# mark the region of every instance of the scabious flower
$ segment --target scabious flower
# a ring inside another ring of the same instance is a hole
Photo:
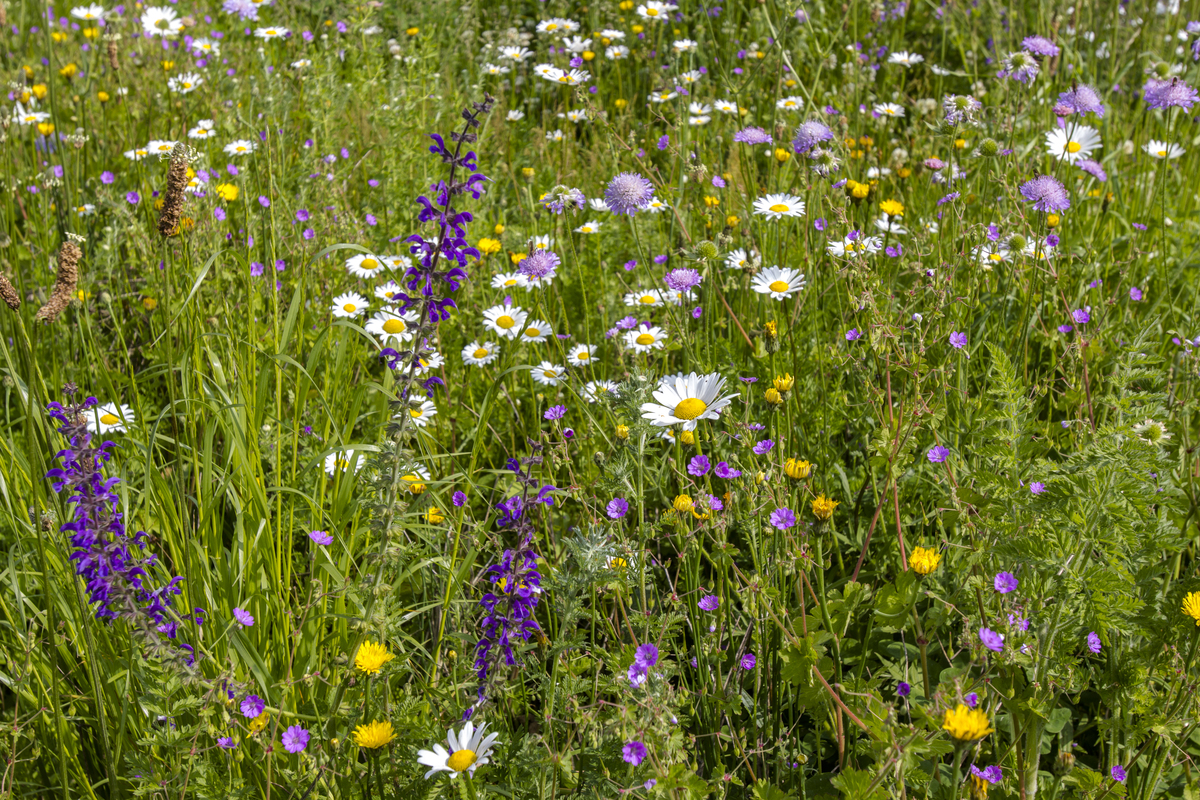
[[[1103,118],[1105,111],[1097,91],[1091,86],[1084,84],[1078,84],[1070,90],[1060,94],[1057,106],[1066,109],[1071,114],[1085,115],[1089,113],[1095,113],[1098,117]]]
[[[1020,192],[1026,200],[1033,203],[1036,210],[1050,213],[1054,213],[1068,209],[1070,205],[1069,195],[1061,182],[1049,175],[1043,175],[1020,185]]]
[[[1149,80],[1145,86],[1143,98],[1149,109],[1167,109],[1173,107],[1179,107],[1188,112],[1200,99],[1197,91],[1176,76],[1170,80]]]
[[[801,124],[796,131],[792,143],[794,152],[798,155],[806,154],[823,141],[835,139],[833,132],[829,127],[817,120],[810,120]]]
[[[733,137],[734,141],[744,143],[750,145],[756,145],[769,144],[773,143],[773,137],[760,127],[752,126],[741,130],[735,133]]]
[[[1047,38],[1040,36],[1031,36],[1023,39],[1022,46],[1025,50],[1036,55],[1044,57],[1054,57],[1058,56],[1060,52],[1060,48]]]
[[[676,268],[667,273],[663,279],[669,288],[676,292],[688,292],[699,285],[702,281],[702,277],[697,270],[686,268]]]
[[[993,584],[995,591],[1001,594],[1006,594],[1015,591],[1018,587],[1019,581],[1011,572],[998,572],[994,578]]]
[[[612,213],[620,215],[633,215],[646,208],[654,194],[654,188],[651,182],[638,173],[623,172],[611,179],[606,188],[605,199]]]
[[[1021,83],[1028,85],[1035,79],[1040,70],[1038,63],[1031,53],[1024,51],[1010,52],[1002,62],[1003,66],[1001,77],[1006,77]]]
[[[982,103],[972,96],[947,95],[943,101],[943,105],[946,121],[952,125],[960,125],[974,120],[978,112],[982,110]]]

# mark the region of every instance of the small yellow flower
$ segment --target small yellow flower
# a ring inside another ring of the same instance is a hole
[[[419,476],[415,474],[408,474],[401,477],[401,480],[407,484],[407,488],[410,493],[416,495],[424,493],[427,487]]]
[[[372,642],[368,640],[361,645],[355,657],[355,665],[358,670],[371,675],[378,674],[386,663],[395,658],[382,644]]]
[[[522,176],[528,180],[532,180],[535,174],[535,170],[530,167],[522,168]]]
[[[909,560],[909,566],[920,575],[927,575],[934,571],[939,564],[942,557],[940,553],[933,549],[918,546],[911,552]]]
[[[814,515],[820,520],[829,520],[837,506],[840,505],[840,501],[835,501],[822,495],[818,495],[818,497],[812,501],[812,510]]]
[[[783,375],[775,377],[773,383],[774,388],[780,392],[785,392],[789,391],[794,387],[795,379],[788,373],[783,374]]]
[[[632,28],[632,33],[637,34],[644,32],[644,27],[641,25],[633,25]]]
[[[812,467],[811,463],[806,460],[802,460],[793,458],[789,458],[785,463],[784,468],[785,475],[794,480],[805,480],[810,476]]]
[[[910,177],[912,173],[912,169],[908,167],[903,167],[898,170],[897,175],[902,179]]]
[[[777,324],[774,320],[764,323],[764,331],[769,338],[777,338],[778,334]]]
[[[425,519],[428,524],[438,524],[444,522],[445,518],[444,516],[437,507],[432,506],[425,512]]]
[[[738,217],[734,215],[729,215],[726,219],[726,225],[732,228],[737,226],[740,221]]]
[[[480,253],[484,256],[490,255],[500,251],[501,247],[501,242],[495,239],[485,238],[480,239],[476,246]]]
[[[498,236],[503,234],[505,230],[505,226],[501,223],[497,223],[494,227],[494,234]]]
[[[60,76],[69,79],[74,77],[78,71],[78,66],[72,62],[67,64],[59,70]]]
[[[269,722],[269,713],[265,710],[250,721],[249,726],[251,733],[258,733],[265,729]]]
[[[716,197],[707,195],[704,198],[705,205],[709,208],[713,208],[720,205],[720,199]]]
[[[616,427],[615,434],[618,439],[625,440],[629,439],[629,427],[624,424],[618,424]]]
[[[238,199],[239,189],[235,184],[223,183],[218,185],[214,188],[214,192],[223,200],[227,202],[233,202]]]
[[[979,709],[972,709],[963,704],[958,704],[954,710],[947,710],[945,714],[943,729],[949,732],[952,737],[963,742],[973,742],[982,739],[993,731],[986,713]]]
[[[42,123],[38,123],[37,128],[39,132],[42,136],[48,136],[54,132],[55,128],[54,124],[44,122]]]
[[[780,392],[772,386],[765,391],[765,398],[768,403],[774,406],[779,406],[784,403],[784,399]]]
[[[673,500],[673,508],[680,513],[684,513],[690,511],[694,508],[694,504],[689,495],[684,494],[680,494]]]
[[[419,28],[414,26],[406,29],[406,35],[411,36],[415,36],[419,34]]]
[[[1052,228],[1058,226],[1060,219],[1059,215],[1054,213],[1047,214],[1046,221],[1047,225]]]
[[[67,38],[66,32],[56,31],[51,33],[52,40],[58,43],[65,42]]]
[[[354,731],[353,738],[354,743],[361,748],[374,750],[381,748],[390,743],[395,737],[395,733],[390,721],[377,721],[364,725],[357,726]]]
[[[793,79],[788,79],[784,82],[786,86],[790,88],[796,86],[797,82]]]
[[[850,187],[849,181],[846,187],[850,189],[850,193],[853,198],[859,200],[865,199],[868,195],[870,191],[870,185],[856,182],[855,181],[853,187]]]
[[[621,11],[629,11],[633,9],[634,3],[630,0],[621,0],[618,6]]]
[[[967,143],[965,139],[959,138],[954,141],[954,147],[960,150],[965,149]]]
[[[1184,614],[1194,619],[1198,627],[1200,627],[1200,592],[1191,592],[1186,595],[1183,601],[1182,610]]]
[[[693,445],[695,442],[695,436],[694,432],[685,430],[679,434],[679,439],[682,444],[687,445]]]
[[[161,66],[164,71],[170,71],[175,66],[175,62],[172,60],[163,60],[159,62]]]
[[[594,52],[589,50],[585,50],[582,54],[582,58],[586,61],[590,61],[594,60],[595,56]]]
[[[990,782],[973,774],[968,778],[968,792],[970,800],[986,800],[990,786]]]
[[[105,103],[109,101],[110,97],[108,93],[104,91],[99,91],[97,94],[97,98],[101,103]]]
[[[774,152],[774,156],[777,161],[781,163],[788,161],[791,157],[791,153],[783,148],[776,148]]]
[[[97,27],[90,27],[88,28],[84,28],[82,32],[85,38],[94,39],[99,37],[100,33],[100,29]]]
[[[158,304],[156,299],[152,297],[144,297],[142,300],[143,307],[148,311],[154,311]]]
[[[902,216],[904,213],[904,208],[903,204],[895,200],[889,200],[891,199],[880,202],[879,207],[881,211],[891,216]]]

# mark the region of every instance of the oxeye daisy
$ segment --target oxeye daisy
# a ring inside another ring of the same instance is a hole
[[[544,342],[553,332],[549,324],[542,320],[534,320],[523,324],[520,334],[518,338],[522,341],[527,342]]]
[[[551,239],[549,235],[536,235],[529,238],[527,243],[531,251],[541,251],[551,249]]]
[[[619,388],[617,384],[611,381],[605,380],[587,382],[583,388],[582,395],[588,403],[594,403],[599,402],[602,397],[619,397]]]
[[[491,283],[491,287],[500,289],[525,288],[528,286],[528,279],[523,275],[514,271],[513,273],[500,273],[493,277]]]
[[[223,150],[226,154],[234,156],[248,155],[254,152],[256,145],[254,142],[247,140],[236,140],[224,146]]]
[[[564,376],[566,371],[564,367],[548,361],[542,361],[538,366],[531,371],[531,375],[534,381],[540,384],[548,386],[557,386]]]
[[[487,723],[481,724],[477,730],[471,721],[467,721],[457,735],[453,729],[448,730],[447,735],[448,750],[439,743],[435,744],[432,750],[418,750],[418,763],[430,768],[425,775],[426,780],[439,772],[447,772],[452,780],[464,771],[472,776],[477,768],[489,763],[491,750],[499,735],[495,733],[484,736]]]
[[[254,36],[258,38],[268,40],[286,38],[289,34],[289,30],[281,27],[265,27],[254,30]]]
[[[649,0],[644,4],[637,6],[636,13],[644,19],[661,22],[667,19],[670,12],[677,9],[677,5],[659,0]]]
[[[370,278],[380,274],[380,271],[384,269],[385,265],[382,259],[378,256],[371,254],[358,254],[346,260],[345,265],[350,274],[364,278]]]
[[[432,352],[418,358],[417,365],[414,370],[414,375],[419,376],[442,367],[444,360],[439,352]]]
[[[836,257],[855,258],[874,254],[882,248],[882,242],[878,237],[860,235],[849,235],[840,241],[831,242],[827,247],[827,252]]]
[[[533,56],[533,52],[527,48],[515,46],[505,46],[499,48],[499,56],[519,63]]]
[[[1010,260],[1010,251],[1002,245],[989,243],[980,246],[975,249],[973,254],[980,263],[984,265],[985,270],[990,270],[994,265],[1005,262]]]
[[[892,117],[901,118],[905,116],[905,110],[901,105],[894,103],[878,103],[873,108],[873,112],[882,117]]]
[[[727,268],[739,270],[755,265],[758,260],[753,257],[744,249],[735,249],[726,256],[724,263]]]
[[[162,7],[148,7],[143,13],[140,18],[145,36],[155,36],[168,37],[175,36],[183,30],[183,21],[174,9]]]
[[[796,96],[789,96],[779,99],[776,103],[777,109],[788,111],[798,111],[802,109],[804,105],[803,98]]]
[[[194,139],[206,139],[212,136],[216,133],[213,129],[214,121],[210,119],[199,120],[196,126],[188,131],[188,137]]]
[[[71,10],[71,16],[77,19],[88,21],[99,20],[104,16],[105,12],[104,6],[96,5],[90,5],[77,7]]]
[[[126,430],[126,425],[135,422],[135,416],[131,406],[123,404],[105,403],[88,409],[87,413],[88,418],[88,431],[95,435],[106,435],[111,432],[122,432]]]
[[[169,153],[174,149],[176,142],[172,140],[151,140],[146,147],[150,154],[160,154]]]
[[[664,348],[666,340],[666,332],[656,326],[641,328],[628,331],[623,335],[626,345],[632,348],[635,352],[644,353]]]
[[[571,365],[579,367],[584,366],[591,363],[596,350],[596,346],[588,344],[577,344],[567,354],[568,361]]]
[[[652,197],[646,205],[645,210],[652,214],[661,212],[671,207],[657,197]]]
[[[624,302],[626,306],[633,307],[654,307],[664,305],[665,303],[662,292],[656,289],[652,289],[640,292],[629,293],[624,296]]]
[[[134,161],[139,161],[145,158],[149,155],[149,149],[144,147],[126,151],[125,151],[124,156],[128,159]]]
[[[677,377],[670,385],[662,385],[652,394],[657,402],[641,404],[642,417],[651,421],[652,425],[663,426],[682,424],[684,430],[694,430],[700,420],[709,419],[714,421],[738,394],[720,395],[725,379],[717,373],[701,375],[694,372],[682,377]]]
[[[395,418],[403,418],[406,413],[414,425],[420,428],[426,427],[430,421],[437,413],[437,409],[433,402],[429,400],[425,400],[419,406],[411,407],[405,412],[398,413]]]
[[[527,314],[521,307],[499,305],[488,309],[484,313],[484,326],[498,335],[509,339],[516,338],[522,331]]]
[[[758,293],[770,295],[772,298],[780,301],[805,288],[806,282],[805,276],[797,270],[772,266],[755,275],[751,284],[751,288]]]
[[[1185,149],[1176,144],[1151,139],[1147,144],[1143,146],[1144,151],[1155,158],[1168,160],[1177,158],[1185,153]]]
[[[173,77],[168,80],[168,88],[173,91],[183,94],[189,93],[193,91],[203,82],[203,78],[199,75],[195,73],[187,73]]]
[[[386,269],[397,271],[403,271],[407,269],[412,265],[412,261],[408,256],[402,255],[385,255],[378,257]]]
[[[1068,163],[1073,163],[1079,160],[1088,158],[1092,152],[1101,147],[1101,139],[1096,129],[1083,125],[1071,125],[1064,129],[1057,128],[1048,132],[1045,137],[1047,152],[1055,158],[1060,158]]]
[[[374,292],[375,297],[385,302],[390,303],[396,299],[399,294],[403,291],[401,287],[392,280],[375,288]]]
[[[786,217],[799,217],[805,214],[805,204],[800,198],[787,194],[769,194],[754,201],[754,213],[763,215],[772,220],[776,220]]]
[[[462,359],[468,366],[483,366],[495,360],[499,356],[498,348],[494,343],[488,342],[481,343],[474,341],[466,345],[461,352]]]
[[[345,318],[357,316],[365,311],[368,307],[368,301],[364,298],[356,293],[345,293],[334,298],[331,310],[335,317]]]
[[[363,465],[363,459],[359,458],[354,450],[347,449],[328,454],[325,459],[325,471],[332,478],[347,471],[359,472]]]
[[[586,234],[595,234],[599,232],[601,226],[598,221],[593,220],[584,223],[584,224],[573,230],[577,233]]]
[[[890,54],[888,63],[899,64],[908,68],[924,61],[924,57],[918,54],[909,53],[908,51],[898,51]]]
[[[379,338],[381,344],[385,347],[392,347],[399,343],[409,341],[413,338],[415,326],[419,318],[416,311],[407,311],[403,313],[397,313],[387,309],[383,309],[372,316],[365,326],[367,331]]]

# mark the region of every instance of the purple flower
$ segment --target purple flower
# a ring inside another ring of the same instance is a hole
[[[102,183],[106,185],[109,185],[115,182],[115,175],[110,171],[102,171],[100,178]]]
[[[781,507],[774,510],[769,517],[769,521],[771,525],[780,530],[786,530],[792,528],[796,523],[796,518],[794,512],[788,508]]]
[[[643,209],[653,197],[654,189],[653,184],[638,173],[624,172],[614,177],[608,184],[605,194],[605,200],[613,214],[620,214],[633,215],[638,211]]]
[[[244,610],[236,607],[233,610],[233,615],[237,623],[243,628],[253,626],[255,622],[254,617]]]
[[[760,455],[764,455],[770,451],[773,448],[774,444],[773,440],[768,439],[764,439],[755,444],[752,449],[755,454]]]
[[[306,228],[302,233],[302,237],[306,240],[312,240],[315,236],[315,231],[311,228]]]
[[[537,250],[519,263],[517,271],[531,279],[540,280],[554,277],[556,273],[556,268],[560,265],[561,261],[557,254],[549,250]]]
[[[1031,493],[1035,495],[1039,495],[1045,492],[1045,484],[1039,481],[1035,481],[1030,483],[1030,489]]]
[[[135,191],[131,191],[126,194],[125,198],[129,204],[133,205],[137,205],[140,201],[140,195]]]
[[[1098,635],[1094,631],[1088,633],[1087,640],[1087,645],[1090,652],[1094,654],[1100,653],[1102,649],[1102,644]]]
[[[227,215],[223,208],[218,207],[213,209],[213,217],[218,221],[224,221]]]
[[[1072,318],[1077,325],[1083,325],[1089,323],[1091,320],[1089,310],[1081,308],[1073,311],[1072,314]]]
[[[719,607],[720,601],[718,597],[714,595],[704,595],[698,603],[699,608],[706,611],[715,611]]]
[[[756,656],[752,653],[746,653],[740,660],[740,666],[745,670],[752,670],[756,664]]]
[[[668,287],[677,292],[684,292],[689,291],[699,285],[702,281],[702,277],[699,272],[693,269],[683,268],[677,268],[672,270],[665,275],[664,280]]]
[[[656,145],[658,150],[662,151],[666,149],[669,145],[670,140],[669,135],[663,134],[657,141]]]
[[[1129,296],[1131,301],[1138,302],[1143,299],[1143,293],[1141,289],[1137,287],[1131,287],[1129,291]]]
[[[820,142],[834,139],[834,134],[829,127],[816,120],[810,120],[803,123],[797,128],[792,143],[794,152],[799,155],[807,153]]]
[[[1094,88],[1085,84],[1078,84],[1070,90],[1059,95],[1058,105],[1063,106],[1068,109],[1070,113],[1081,115],[1094,112],[1098,117],[1103,118],[1105,111],[1098,94]]]
[[[955,349],[961,349],[967,345],[968,339],[965,333],[954,331],[949,335],[949,342]]]
[[[1099,162],[1091,159],[1083,159],[1075,162],[1075,166],[1081,169],[1094,177],[1101,182],[1107,181],[1107,174]]]
[[[1123,767],[1119,765],[1114,765],[1111,769],[1110,773],[1113,780],[1122,783],[1124,783],[1127,777],[1127,773]]]
[[[265,703],[261,697],[252,694],[243,699],[240,705],[240,710],[244,717],[249,718],[254,718],[259,716],[265,710]]]
[[[309,538],[318,545],[325,546],[332,544],[333,538],[329,533],[319,530],[315,530],[309,533]]]
[[[1016,590],[1019,583],[1018,579],[1010,572],[1000,572],[994,578],[993,584],[995,591],[1001,594],[1006,594]]]
[[[979,700],[978,694],[975,692],[971,692],[964,696],[964,701],[967,706],[971,708],[976,708],[978,704]]]
[[[1046,57],[1055,57],[1059,55],[1060,51],[1059,47],[1047,38],[1039,36],[1031,36],[1025,38],[1022,42],[1022,47],[1027,51],[1039,56]]]
[[[610,500],[606,507],[606,512],[609,517],[614,520],[621,519],[628,513],[629,507],[628,503],[624,498],[618,497]]]
[[[1003,649],[1003,636],[993,631],[986,627],[979,628],[979,637],[982,644],[987,648],[995,652],[1001,652]]]
[[[940,445],[936,445],[927,452],[927,459],[932,463],[944,463],[951,452],[945,447]]]
[[[260,205],[264,208],[269,208],[271,204],[270,199],[265,196],[259,196],[258,201]]]
[[[1070,207],[1070,201],[1068,193],[1062,183],[1052,176],[1044,175],[1020,185],[1020,192],[1026,200],[1033,203],[1035,210],[1047,212],[1056,212],[1065,210]]]
[[[717,477],[728,480],[735,479],[741,476],[741,471],[731,468],[726,462],[722,461],[715,466],[714,472]]]
[[[237,747],[237,743],[230,737],[219,737],[217,740],[217,745],[224,749],[234,749]]]
[[[970,768],[971,774],[978,779],[986,781],[991,784],[999,783],[1003,777],[1001,768],[997,765],[991,765],[981,771],[976,765],[972,764]]]
[[[310,738],[310,732],[304,728],[298,725],[294,725],[287,728],[283,734],[281,740],[285,750],[290,753],[298,753],[304,750]]]
[[[302,208],[295,213],[295,216],[297,220],[302,222],[310,220],[310,215],[307,209]]]
[[[845,337],[846,341],[852,342],[857,340],[861,338],[862,334],[857,328],[853,328],[846,332]]]
[[[735,142],[739,142],[751,145],[771,144],[773,141],[773,137],[760,127],[752,126],[741,130],[735,133],[733,138]]]
[[[634,766],[639,766],[647,756],[647,750],[644,744],[639,741],[630,741],[625,744],[622,750],[622,757],[624,761]]]
[[[911,692],[911,685],[906,682],[902,681],[897,684],[896,691],[897,696],[902,697],[908,697]]]
[[[1200,100],[1196,90],[1177,77],[1168,80],[1149,80],[1144,88],[1144,99],[1149,109],[1166,109],[1172,107],[1179,107],[1189,112],[1191,107]]]
[[[697,306],[691,312],[693,319],[700,319],[702,315],[703,311],[702,307]]]
[[[639,646],[635,652],[634,664],[643,669],[647,669],[653,666],[657,663],[659,656],[658,648],[653,643],[648,643]]]
[[[545,420],[558,420],[564,417],[567,409],[562,405],[555,405],[546,410],[543,416]]]
[[[1073,330],[1073,326],[1068,324],[1065,324],[1058,326],[1058,331],[1063,334],[1069,333]]]
[[[710,469],[710,463],[707,457],[700,455],[696,455],[690,461],[687,468],[688,473],[695,477],[701,477],[707,474]]]

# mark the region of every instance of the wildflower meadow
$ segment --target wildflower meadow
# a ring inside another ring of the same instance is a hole
[[[98,5],[67,0],[0,0],[0,402],[0,798],[286,800],[669,798],[904,800],[1200,799],[1200,225],[1200,0],[423,0],[155,0]]]

